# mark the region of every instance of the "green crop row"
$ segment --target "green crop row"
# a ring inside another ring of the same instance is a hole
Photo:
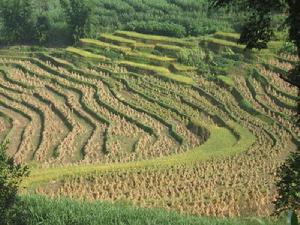
[[[123,31],[116,31],[115,34],[117,36],[123,37],[127,39],[131,39],[134,40],[148,44],[162,44],[175,45],[185,47],[195,47],[196,45],[196,43],[184,41],[183,39],[175,38],[168,37],[164,36],[151,35],[143,34],[135,32]]]
[[[126,67],[134,72],[139,73],[145,73],[158,76],[162,78],[164,78],[168,80],[173,80],[173,81],[185,84],[191,84],[193,83],[193,79],[189,77],[181,75],[173,74],[167,69],[163,67],[149,65],[131,62],[129,61],[119,61],[118,63],[121,65]]]
[[[97,40],[93,39],[81,39],[80,42],[81,45],[90,45],[94,47],[108,49],[112,49],[117,51],[121,53],[126,53],[131,51],[131,48],[124,47],[116,45],[111,44]]]
[[[205,37],[201,39],[199,43],[200,45],[213,51],[218,53],[221,51],[225,50],[225,48],[229,48],[235,52],[239,53],[243,53],[244,51],[245,46],[236,44],[236,43],[225,40],[215,38],[211,37]]]
[[[105,61],[109,59],[105,57],[100,55],[97,55],[87,51],[73,47],[69,47],[65,49],[67,50],[65,51],[73,53],[86,58],[96,59],[98,60]]]
[[[52,199],[45,197],[33,195],[24,195],[21,199],[26,207],[23,214],[21,212],[18,219],[19,223],[25,223],[29,225],[39,224],[50,225],[58,224],[65,225],[70,224],[71,220],[73,224],[82,225],[104,224],[108,225],[123,224],[137,224],[160,225],[164,225],[168,224],[177,225],[187,224],[192,225],[198,225],[202,224],[209,225],[255,225],[259,223],[266,225],[283,225],[283,219],[279,219],[278,221],[272,220],[253,218],[223,219],[204,217],[200,217],[188,215],[184,215],[159,209],[145,209],[136,207],[121,203],[97,202],[92,203],[87,201],[81,201],[64,198]]]

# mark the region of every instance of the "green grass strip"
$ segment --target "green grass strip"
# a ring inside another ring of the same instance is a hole
[[[101,34],[99,38],[105,42],[109,42],[117,45],[123,46],[127,46],[134,47],[136,45],[136,41],[129,39],[118,36],[116,36],[112,34]]]
[[[108,60],[109,59],[105,57],[100,55],[97,55],[87,51],[73,47],[69,47],[65,49],[67,50],[66,51],[86,58],[97,59],[104,61]]]
[[[226,40],[227,41],[237,43],[240,37],[240,34],[236,33],[230,33],[220,32],[216,32],[213,36],[218,39]]]
[[[217,77],[218,81],[219,80],[224,84],[229,87],[233,87],[234,86],[234,82],[231,78],[227,76],[220,75],[218,76]]]
[[[171,70],[173,70],[177,72],[193,72],[197,71],[197,68],[196,67],[188,66],[182,64],[176,63],[172,63],[174,64],[171,64],[169,68],[171,68]]]
[[[118,63],[123,66],[127,67],[129,69],[134,70],[132,71],[137,73],[142,72],[149,73],[152,75],[160,76],[160,77],[169,79],[180,83],[187,84],[193,84],[193,79],[189,77],[181,75],[174,74],[170,72],[167,68],[145,64],[136,63],[129,61],[119,61]]]
[[[178,213],[160,209],[148,209],[132,206],[126,203],[112,203],[104,201],[93,202],[78,200],[74,200],[66,198],[61,198],[51,199],[46,197],[34,195],[27,195],[20,197],[27,207],[24,211],[26,216],[18,218],[20,224],[67,225],[71,224],[82,225],[164,225],[259,225],[280,225],[284,224],[282,217],[278,221],[266,219],[252,218],[238,218],[234,219],[209,217],[203,217],[188,215],[182,215]]]
[[[131,48],[124,47],[108,43],[93,39],[80,39],[80,43],[84,45],[88,45],[86,44],[92,45],[96,47],[107,49],[111,49],[119,51],[123,53],[127,53],[131,51]]]
[[[128,53],[128,55],[140,58],[142,58],[146,60],[155,60],[165,62],[174,62],[177,60],[174,58],[172,58],[164,56],[160,56],[148,53],[138,52],[132,52]]]
[[[173,38],[164,36],[152,35],[143,34],[135,32],[125,31],[116,31],[115,34],[116,35],[123,37],[132,39],[143,42],[148,43],[154,44],[157,43],[174,45],[190,47],[192,47],[196,46],[196,43],[194,42],[189,42],[182,39],[177,38]]]
[[[229,41],[225,40],[212,37],[206,37],[202,39],[205,42],[212,44],[218,45],[224,47],[228,47],[240,50],[244,50],[245,46],[243,45],[239,45],[236,43]]]

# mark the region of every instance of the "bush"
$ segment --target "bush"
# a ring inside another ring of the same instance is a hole
[[[4,41],[10,44],[18,42],[28,42],[34,40],[34,31],[33,26],[34,28],[33,17],[33,4],[31,0],[2,0],[0,3],[0,16],[2,20],[3,29],[1,32],[3,36]]]
[[[134,31],[147,34],[163,35],[164,36],[179,37],[177,38],[183,37],[186,35],[186,31],[184,27],[184,26],[177,24],[169,22],[163,22],[151,21],[147,22],[143,21],[142,22],[136,21],[134,21],[127,24],[127,29],[131,31]]]
[[[71,32],[71,39],[73,43],[78,43],[80,38],[87,36],[88,36],[91,30],[91,20],[90,22],[92,12],[91,8],[85,1],[77,0],[60,0],[62,8],[63,8],[65,15],[67,23]]]
[[[300,148],[298,147],[297,151],[292,153],[286,161],[278,170],[278,175],[279,179],[277,182],[277,186],[278,196],[275,202],[276,213],[280,214],[282,212],[288,210],[300,210]]]
[[[0,212],[1,224],[5,225],[15,223],[11,221],[17,220],[17,216],[19,209],[19,201],[17,197],[17,191],[23,177],[28,175],[28,168],[20,165],[15,165],[13,158],[8,157],[6,154],[7,147],[7,143],[0,145]],[[14,224],[20,224],[19,222]]]
[[[37,20],[35,27],[36,39],[39,44],[44,44],[48,41],[49,37],[50,26],[50,22],[47,16],[42,15],[38,17]]]
[[[179,62],[186,65],[193,66],[197,66],[202,64],[206,57],[206,56],[205,52],[201,49],[200,48],[196,48],[190,49],[184,48],[177,54],[178,60]]]

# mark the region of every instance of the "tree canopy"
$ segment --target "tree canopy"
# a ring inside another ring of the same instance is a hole
[[[6,36],[5,39],[9,43],[29,41],[32,39],[33,28],[33,24],[34,24],[32,15],[33,11],[33,5],[31,0],[25,0],[27,1],[19,0],[0,0],[0,16],[2,20],[3,28],[2,34]]]
[[[10,213],[11,213],[10,209],[16,205],[17,199],[17,195],[18,189],[23,177],[28,175],[28,167],[15,164],[13,158],[7,156],[6,152],[7,148],[7,143],[3,143],[5,144],[0,144],[0,212],[1,224],[7,224],[10,217]]]
[[[72,41],[76,44],[79,40],[81,38],[88,35],[90,31],[91,27],[90,19],[91,17],[91,8],[86,1],[78,0],[70,0],[68,1],[64,0],[60,0],[62,8],[63,8],[66,18],[66,20],[72,35]]]

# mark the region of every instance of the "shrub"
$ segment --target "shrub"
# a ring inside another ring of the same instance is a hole
[[[206,55],[204,51],[202,49],[198,48],[191,49],[183,48],[178,54],[177,56],[180,63],[182,63],[186,65],[192,66],[196,66],[201,65],[206,57]]]
[[[12,220],[16,219],[16,212],[18,211],[19,201],[17,197],[17,191],[23,177],[28,175],[28,168],[20,165],[15,165],[13,158],[8,157],[6,154],[7,147],[7,143],[0,145],[0,212],[1,224],[5,225],[6,224],[11,224]]]
[[[36,39],[39,44],[44,44],[48,41],[49,37],[50,26],[50,22],[47,16],[42,15],[38,17],[37,20],[35,27]]]
[[[300,159],[299,146],[297,151],[292,153],[286,161],[278,170],[278,175],[279,179],[277,183],[278,196],[275,202],[276,213],[280,213],[287,210],[299,210],[300,208]]]
[[[186,35],[186,31],[184,27],[184,26],[177,24],[169,22],[161,22],[151,21],[147,22],[143,21],[142,22],[136,21],[134,21],[127,24],[127,29],[129,30],[147,34],[151,34],[167,36],[176,37],[183,37]]]
[[[1,32],[4,37],[5,42],[9,43],[22,42],[27,42],[32,40],[34,35],[33,26],[34,28],[33,17],[33,5],[31,0],[2,0],[0,3],[0,16],[2,20],[3,31]]]
[[[90,33],[91,27],[90,19],[91,15],[91,8],[85,1],[77,0],[70,0],[68,1],[64,0],[60,0],[63,9],[66,17],[67,23],[71,32],[71,39],[73,43],[78,43],[80,38],[86,36]]]

